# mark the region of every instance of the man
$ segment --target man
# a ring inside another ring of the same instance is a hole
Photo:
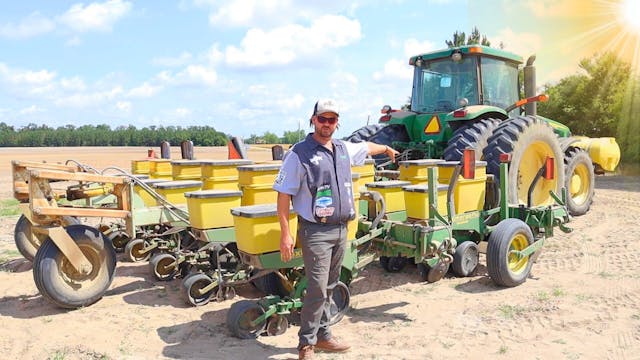
[[[324,314],[328,314],[332,292],[339,280],[340,271],[346,247],[347,222],[355,218],[351,172],[351,165],[362,165],[367,156],[385,153],[394,161],[398,152],[387,146],[369,142],[351,143],[331,138],[338,126],[339,110],[336,102],[330,99],[322,99],[315,104],[310,123],[315,129],[304,140],[294,145],[285,155],[281,169],[273,187],[278,193],[277,210],[281,231],[280,243],[281,259],[286,262],[291,260],[295,243],[288,224],[290,204],[298,215],[297,241],[301,242],[305,271],[308,282],[301,315],[301,325],[299,333],[299,359],[311,359],[314,355],[314,349],[335,352],[347,351],[351,346],[333,339]]]

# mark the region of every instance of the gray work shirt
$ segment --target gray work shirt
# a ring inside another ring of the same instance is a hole
[[[312,202],[313,197],[309,188],[306,177],[307,175],[296,153],[292,151],[288,151],[283,158],[283,162],[278,175],[273,185],[273,189],[279,192],[292,195],[292,207],[295,212],[309,222],[315,222],[315,218],[312,212],[313,207]],[[368,146],[366,142],[354,143],[344,141],[350,160],[351,166],[363,165],[368,155]]]

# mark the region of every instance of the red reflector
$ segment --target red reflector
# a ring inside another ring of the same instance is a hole
[[[391,115],[385,115],[380,117],[379,122],[387,122],[391,120]]]
[[[546,160],[545,168],[544,177],[546,180],[553,180],[555,177],[555,163],[554,158],[550,157],[547,157]]]
[[[463,153],[463,158],[462,175],[464,179],[475,179],[475,151],[472,149],[465,149]]]
[[[466,117],[467,113],[467,110],[455,110],[453,114],[453,117],[459,118],[464,117]]]
[[[502,153],[504,154],[500,154],[499,159],[501,163],[507,163],[511,161],[511,154],[509,153]]]

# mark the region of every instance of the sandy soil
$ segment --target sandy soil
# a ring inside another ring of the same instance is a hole
[[[567,235],[558,231],[548,240],[530,278],[521,286],[505,289],[493,285],[483,265],[472,278],[448,277],[434,284],[419,283],[414,265],[397,274],[386,274],[377,263],[371,264],[351,286],[352,300],[350,313],[334,328],[336,335],[354,345],[349,353],[340,355],[318,354],[319,359],[598,359],[640,359],[640,177],[609,176],[597,178],[594,204],[587,215],[575,218],[569,225],[575,230]],[[119,260],[116,277],[103,299],[89,307],[71,311],[56,308],[39,295],[31,275],[31,264],[20,258],[13,243],[13,228],[18,217],[2,217],[0,221],[0,350],[3,358],[64,359],[147,359],[170,358],[201,359],[296,359],[297,327],[292,326],[285,335],[242,341],[231,336],[225,325],[226,311],[235,300],[260,296],[252,287],[242,288],[234,300],[197,307],[186,306],[181,297],[181,281],[155,282],[147,264],[135,264]],[[0,200],[11,196],[9,163],[11,159],[61,161],[72,158],[99,168],[114,165],[129,169],[129,160],[146,157],[146,148],[68,149],[0,149]],[[195,149],[198,158],[225,158],[226,148]],[[271,156],[269,150],[254,149],[249,156],[263,161]]]

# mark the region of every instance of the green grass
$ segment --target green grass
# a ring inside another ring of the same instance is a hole
[[[523,314],[525,310],[522,306],[516,305],[515,306],[506,304],[499,307],[498,309],[503,317],[507,319],[513,319],[515,316]]]
[[[12,216],[20,214],[20,210],[18,206],[19,202],[15,199],[7,199],[3,200],[0,200],[0,217],[5,216]]]

